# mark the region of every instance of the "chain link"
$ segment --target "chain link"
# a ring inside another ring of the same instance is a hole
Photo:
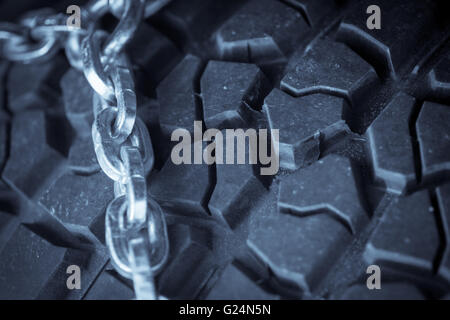
[[[2,54],[7,60],[16,61],[20,61],[24,63],[35,63],[48,60],[56,54],[60,48],[59,38],[53,33],[37,32],[32,35],[31,29],[49,25],[53,22],[51,18],[55,11],[49,9],[41,9],[29,12],[20,22],[20,25],[15,25],[8,23],[4,23],[0,24],[0,39],[4,42],[2,50]]]
[[[105,222],[105,236],[112,263],[120,275],[133,280],[136,299],[157,299],[158,295],[154,283],[154,276],[161,271],[168,257],[169,246],[165,216],[157,202],[150,198],[147,192],[146,177],[153,167],[154,159],[153,149],[148,131],[144,123],[136,114],[137,103],[131,66],[123,49],[135,33],[143,17],[149,17],[171,0],[91,0],[82,11],[83,21],[86,21],[87,28],[76,28],[66,26],[67,15],[57,14],[51,9],[43,9],[31,12],[24,16],[18,25],[9,23],[0,23],[0,43],[2,47],[1,56],[9,60],[30,63],[51,59],[63,47],[71,66],[83,72],[88,82],[94,91],[93,100],[94,121],[92,127],[92,136],[95,152],[100,166],[106,175],[113,180],[115,197],[107,207]],[[120,19],[112,34],[96,29],[98,19],[109,11]]]

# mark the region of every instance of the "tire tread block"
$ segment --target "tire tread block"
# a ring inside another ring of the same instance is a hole
[[[0,212],[0,252],[11,236],[14,231],[17,227],[19,223],[19,219],[13,214],[9,212],[4,212],[7,210],[1,209]]]
[[[263,107],[264,112],[267,114],[270,129],[279,129],[279,145],[280,167],[289,170],[295,170],[306,166],[312,163],[318,159],[320,155],[320,143],[349,131],[348,127],[342,118],[346,103],[343,98],[321,94],[313,94],[298,98],[294,98],[283,92],[278,89],[274,89],[266,98]]]
[[[307,48],[303,56],[298,57],[299,61],[293,63],[294,67],[289,71],[282,80],[280,85],[281,89],[296,97],[318,92],[337,95],[348,99],[354,109],[357,110],[359,102],[363,99],[378,80],[375,70],[366,62],[344,44],[327,40],[319,40],[311,46]]]
[[[201,68],[201,62],[199,58],[191,55],[187,55],[158,86],[157,91],[157,95],[160,106],[160,121],[161,127],[165,132],[169,132],[178,128],[182,128],[192,132],[193,124],[195,120],[201,120],[197,113],[195,97],[195,83]]]
[[[296,44],[309,32],[309,27],[299,12],[277,1],[269,0],[252,0],[247,3],[218,30],[216,37],[216,44],[222,59],[244,62],[250,62],[260,64],[270,63],[276,61],[286,61],[286,58],[297,45]]]
[[[31,111],[19,114],[14,117],[12,121],[11,138],[11,147],[10,156],[4,169],[2,177],[13,189],[31,199],[64,160],[63,156],[49,145],[49,137],[46,131],[46,127],[48,120],[42,111]]]
[[[302,217],[314,214],[322,213],[326,213],[338,220],[353,234],[357,234],[368,221],[368,217],[363,207],[359,198],[358,191],[350,162],[348,159],[340,156],[331,155],[322,159],[310,166],[297,171],[283,179],[280,184],[278,203],[279,209],[283,212],[301,216]]]
[[[11,64],[7,61],[1,60],[3,61],[0,61],[0,108],[0,118],[6,109],[6,103],[5,105],[6,100],[5,97],[6,93],[7,93],[5,89],[6,87],[7,81],[4,80],[6,75],[8,74],[8,69],[10,65]]]
[[[256,65],[249,64],[217,61],[209,61],[201,79],[201,92],[203,103],[203,112],[205,124],[207,128],[229,128],[242,127],[246,126],[246,109],[245,104],[249,106],[256,106],[269,86],[268,80]]]
[[[349,242],[352,237],[345,226],[328,215],[318,214],[303,217],[279,212],[277,205],[277,188],[273,184],[270,193],[266,195],[262,201],[251,210],[247,224],[248,239],[247,243],[259,266],[258,268],[251,261],[246,264],[254,267],[253,272],[264,279],[269,277],[266,270],[269,269],[273,279],[266,279],[271,283],[278,282],[282,288],[276,287],[279,292],[285,289],[288,296],[299,297],[310,292],[315,289],[322,278],[327,273],[329,268],[336,260]]]
[[[0,296],[5,299],[80,299],[106,262],[106,255],[55,246],[23,225],[20,224],[0,254]],[[67,278],[71,275],[66,273],[67,267],[73,264],[78,265],[81,270],[81,290],[69,290],[66,285]]]
[[[391,100],[385,108],[372,123],[366,133],[369,143],[375,178],[385,184],[387,189],[391,192],[399,194],[404,193],[410,188],[416,184],[415,166],[413,152],[413,148],[410,134],[409,123],[415,104],[415,99],[407,94],[399,93]]]
[[[45,210],[49,214],[76,236],[97,245],[104,242],[103,235],[104,224],[98,225],[98,220],[103,218],[109,203],[113,198],[113,183],[103,172],[88,176],[81,176],[70,173],[66,173],[54,181],[43,193],[37,201]]]
[[[118,279],[110,271],[104,270],[98,277],[90,288],[86,295],[82,298],[85,300],[130,300],[134,298],[134,294],[133,290]]]
[[[216,183],[208,205],[209,210],[213,216],[233,229],[245,219],[248,211],[254,204],[259,196],[264,193],[264,186],[254,174],[252,165],[248,164],[235,164],[231,165],[223,164],[216,164]]]
[[[417,287],[409,283],[397,282],[392,283],[382,284],[381,290],[373,289],[374,290],[369,290],[366,285],[354,285],[348,288],[344,293],[339,299],[342,300],[425,300],[426,298]]]
[[[217,0],[213,1],[207,0],[192,0],[188,2],[184,1],[172,1],[159,12],[153,18],[157,25],[170,32],[172,38],[174,38],[178,45],[183,47],[185,51],[194,52],[202,56],[208,56],[211,52],[205,52],[205,48],[204,43],[207,42],[212,33],[238,8],[242,5],[242,0]]]
[[[137,76],[136,84],[144,93],[151,88],[155,88],[164,78],[182,57],[181,53],[169,39],[159,32],[149,24],[144,22],[139,27],[126,49],[129,55],[131,61],[135,66],[137,70],[136,76]]]
[[[231,262],[222,272],[219,279],[214,285],[205,298],[207,300],[275,300],[279,299],[279,296],[268,292],[263,289]]]
[[[439,62],[429,73],[427,77],[427,81],[429,93],[429,96],[435,98],[445,100],[443,99],[450,100],[450,57],[447,53]]]
[[[422,178],[425,180],[439,179],[446,175],[450,175],[450,153],[447,151],[450,150],[450,106],[430,102],[426,101],[423,105],[418,117],[416,124],[416,130],[419,143],[422,171]]]
[[[205,216],[207,213],[207,203],[211,187],[209,173],[210,167],[205,164],[181,164],[177,165],[169,158],[166,162],[161,170],[152,177],[149,187],[149,192],[158,202],[163,207],[174,211],[183,215],[196,215]],[[191,145],[192,150],[195,147]]]
[[[214,267],[209,243],[211,243],[211,236],[207,230],[182,224],[173,224],[168,226],[170,249],[169,259],[165,267],[157,279],[159,293],[171,299],[194,299],[202,290],[211,276]]]
[[[364,256],[365,261],[370,264],[377,264],[382,268],[386,266],[412,273],[428,274],[432,274],[434,260],[438,252],[440,243],[438,227],[427,191],[419,191],[407,197],[402,197],[395,199],[391,205],[384,213],[379,223],[369,239],[365,249]]]
[[[8,156],[8,147],[9,131],[10,121],[6,119],[2,118],[2,114],[0,112],[0,176],[7,160]]]
[[[59,98],[59,82],[67,64],[60,55],[47,62],[36,64],[28,64],[14,63],[9,70],[7,82],[8,102],[8,107],[11,112],[14,113],[32,109],[46,109],[55,105]]]
[[[85,175],[93,174],[97,172],[101,169],[96,156],[93,144],[92,138],[88,137],[82,138],[80,137],[75,139],[70,148],[68,158],[68,163],[69,169],[78,174]]]
[[[64,256],[63,260],[58,266],[55,272],[51,276],[50,281],[46,283],[39,293],[37,299],[50,300],[59,300],[63,299],[68,300],[81,300],[106,264],[109,258],[103,251],[92,251],[72,249],[69,248]],[[69,290],[67,287],[67,279],[71,275],[67,273],[67,268],[71,265],[76,265],[80,267],[81,279],[80,278],[81,286],[80,290]]]
[[[326,14],[333,10],[338,10],[335,0],[282,0],[291,5],[301,11],[306,18],[308,22],[308,24],[314,27],[319,23]]]
[[[447,183],[436,188],[436,194],[439,208],[440,216],[441,221],[444,232],[445,242],[445,246],[443,251],[442,258],[440,262],[438,270],[438,274],[450,284],[450,184]]]
[[[68,120],[79,136],[84,137],[90,137],[92,124],[94,118],[93,111],[93,98],[94,91],[92,90],[83,73],[71,67],[64,75],[60,82],[62,93],[65,112]]]
[[[417,56],[424,43],[429,39],[430,35],[439,30],[436,22],[437,20],[433,12],[434,4],[430,1],[413,0],[399,3],[387,0],[378,1],[376,4],[372,1],[366,0],[358,3],[340,25],[337,34],[337,38],[348,44],[375,68],[381,75],[396,78],[401,67],[410,57]],[[368,29],[366,24],[369,14],[365,15],[367,8],[374,4],[379,5],[381,13],[381,29]]]

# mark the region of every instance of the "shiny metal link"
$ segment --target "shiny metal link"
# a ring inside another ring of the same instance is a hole
[[[81,53],[81,41],[88,35],[88,31],[85,29],[67,26],[67,16],[63,14],[59,14],[51,17],[43,21],[31,29],[31,34],[33,38],[57,36],[64,44],[65,52],[71,66],[79,70],[83,68]],[[83,18],[83,20],[87,18]]]
[[[112,134],[113,123],[117,117],[117,108],[104,108],[97,116],[94,120],[92,128],[92,134],[95,152],[101,168],[112,180],[125,184],[127,177],[124,172],[124,167],[120,157],[120,149],[122,145]],[[148,131],[143,121],[136,117],[136,124],[131,134],[123,144],[139,148],[143,161],[143,168],[146,175],[152,169],[154,161],[153,149]]]
[[[146,3],[144,15],[146,19],[147,18],[151,16],[160,10],[165,6],[169,4],[172,0],[147,0]]]
[[[2,56],[11,61],[19,61],[24,63],[28,63],[45,61],[53,57],[61,47],[60,38],[54,33],[39,32],[35,33],[32,32],[34,28],[42,26],[54,22],[52,17],[54,11],[47,8],[29,12],[27,15],[22,18],[19,25],[14,25],[7,23],[0,24],[0,39],[4,44],[2,50]]]
[[[154,290],[153,273],[151,269],[150,254],[148,253],[146,237],[141,231],[145,226],[147,215],[147,192],[141,156],[139,150],[135,147],[122,146],[121,151],[121,156],[127,178],[125,199],[127,206],[127,216],[124,220],[122,214],[108,210],[107,215],[107,229],[109,222],[111,230],[117,231],[115,238],[117,241],[115,244],[113,239],[107,239],[112,256],[114,265],[121,269],[126,276],[132,276],[137,298],[155,298],[156,294]],[[114,230],[115,226],[110,223],[118,223],[119,230]],[[121,205],[118,210],[124,210]],[[114,209],[114,204],[110,207]],[[111,237],[115,234],[110,233]]]
[[[117,26],[112,33],[108,36],[103,32],[97,31],[92,33],[84,39],[81,46],[82,52],[82,59],[84,66],[84,71],[87,79],[96,92],[102,96],[106,100],[110,102],[114,102],[114,88],[107,74],[110,67],[114,62],[115,65],[118,61],[124,61],[123,57],[118,56],[122,54],[124,47],[132,37],[141,21],[144,7],[144,0],[128,0],[124,2],[125,8]],[[101,46],[104,41],[103,50]]]
[[[147,218],[146,225],[138,226],[134,225],[133,228],[127,228],[126,219],[127,205],[128,203],[126,195],[114,199],[109,205],[106,214],[106,243],[111,256],[111,261],[118,273],[127,278],[132,278],[133,271],[130,264],[129,243],[131,239],[144,238],[147,244],[147,252],[150,248],[149,258],[151,272],[156,276],[161,270],[168,258],[169,248],[169,244],[166,225],[164,215],[159,205],[151,198],[147,198]],[[141,230],[146,229],[144,234]]]
[[[141,300],[155,300],[158,298],[154,282],[154,275],[151,266],[150,256],[148,250],[148,246],[145,240],[145,237],[139,237],[129,240],[129,260],[132,273],[132,276],[136,299]]]
[[[84,72],[86,77],[93,88],[101,97],[94,99],[94,114],[95,116],[102,110],[106,108],[115,107],[119,110],[112,131],[112,136],[119,141],[124,141],[131,133],[135,123],[137,104],[134,89],[134,81],[130,66],[124,54],[119,56],[117,63],[110,67],[108,75],[103,72],[98,64],[100,61],[95,59],[84,64]],[[105,92],[112,90],[113,101],[106,99],[101,93],[108,96],[111,94]]]
[[[71,66],[79,71],[83,71],[83,63],[82,56],[81,43],[87,35],[81,32],[75,32],[69,34],[66,41],[65,48],[65,53],[68,60]]]
[[[127,186],[124,184],[119,183],[118,181],[114,181],[114,195],[115,197],[119,197],[123,195],[126,195],[127,190]]]
[[[67,16],[63,14],[54,14],[47,17],[39,16],[34,19],[27,19],[23,20],[23,24],[29,25],[30,29],[30,33],[33,38],[38,38],[44,36],[54,36],[57,34],[61,34],[63,37],[69,33],[86,33],[86,30],[79,28],[75,28],[67,25]]]
[[[147,202],[147,231],[149,239],[150,249],[151,254],[150,255],[153,274],[157,275],[161,271],[163,267],[166,263],[169,255],[169,241],[165,216],[161,208],[157,202],[150,197],[148,197]]]
[[[88,81],[92,87],[105,101],[101,102],[103,104],[102,109],[107,107],[106,104],[118,108],[118,114],[114,124],[112,135],[120,141],[124,141],[131,133],[134,126],[136,115],[136,96],[134,90],[134,82],[131,67],[126,57],[123,53],[116,57],[116,62],[105,71],[100,60],[99,42],[107,36],[102,32],[98,31],[86,37],[82,44],[83,58],[83,71]]]
[[[111,261],[118,273],[127,278],[131,278],[131,270],[128,257],[128,243],[129,231],[125,229],[125,215],[127,211],[127,201],[126,196],[121,196],[111,201],[107,208],[105,222],[105,240],[111,257]]]
[[[131,66],[126,58],[125,54],[121,54],[114,65],[111,69],[111,75],[114,86],[116,101],[116,105],[118,109],[118,115],[114,124],[113,135],[118,138],[122,139],[130,135],[133,129],[135,123],[137,106],[137,100],[134,88],[134,82],[131,70]]]
[[[94,120],[92,127],[92,135],[95,153],[100,166],[104,173],[111,179],[115,181],[119,181],[124,185],[126,182],[126,177],[124,173],[124,168],[119,156],[120,148],[120,144],[116,142],[112,136],[111,129],[117,115],[117,109],[111,108],[106,108],[99,113]]]
[[[145,222],[146,218],[147,200],[147,190],[144,170],[143,167],[141,155],[138,148],[134,147],[123,146],[120,153],[126,177],[127,177],[126,181],[128,206],[127,211],[128,224],[133,225],[140,225]]]
[[[5,58],[11,61],[17,62],[28,63],[35,63],[49,60],[58,52],[59,48],[57,39],[50,37],[42,39],[39,43],[33,44],[21,42],[17,42],[11,41],[7,42],[3,48],[3,54]]]
[[[30,11],[21,16],[19,22],[20,24],[28,27],[31,28],[41,25],[45,25],[47,22],[54,21],[54,16],[56,15],[56,11],[52,8],[46,7],[47,8],[42,8],[35,10]]]
[[[109,1],[112,1],[110,0],[90,0],[85,6],[84,8],[88,18],[92,21],[96,21],[97,20],[104,15],[109,12]],[[114,1],[116,0],[111,0]]]
[[[96,26],[97,20],[108,12],[108,0],[90,0],[85,6],[83,10],[81,10],[81,23],[82,28],[77,30],[71,29],[75,32],[70,32],[67,37],[65,44],[65,50],[66,56],[71,66],[75,68],[80,71],[83,71],[83,66],[81,44],[82,42]]]
[[[95,92],[96,92],[107,101],[113,103],[115,102],[115,94],[111,79],[107,75],[100,59],[101,55],[100,46],[102,42],[107,36],[106,32],[98,30],[99,31],[92,32],[82,41],[81,46],[83,69],[84,75]]]
[[[67,16],[63,14],[54,14],[53,10],[49,8],[34,11],[23,19],[21,23],[29,27],[25,32],[17,33],[17,27],[10,24],[0,24],[0,40],[8,40],[5,45],[3,56],[7,59],[13,61],[21,61],[27,63],[43,61],[52,58],[64,44],[69,61],[73,67],[82,70],[81,47],[82,40],[87,36],[86,29],[74,28],[66,25]],[[167,0],[91,0],[81,12],[83,24],[93,26],[100,17],[110,11],[120,19],[119,24],[106,41],[101,53],[102,62],[107,65],[113,62],[115,58],[123,49],[136,30],[143,16],[149,17],[171,1]],[[63,33],[67,40],[66,44],[60,43],[58,33]]]
[[[106,41],[103,47],[102,55],[101,57],[103,65],[110,65],[122,51],[137,29],[142,19],[145,0],[127,0],[125,3],[124,10],[118,24]]]

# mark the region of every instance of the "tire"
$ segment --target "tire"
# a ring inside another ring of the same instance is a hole
[[[368,29],[366,9],[374,1],[290,0],[175,0],[142,23],[127,49],[134,68],[138,98],[138,114],[148,126],[155,154],[155,167],[148,177],[149,194],[161,205],[167,218],[170,246],[169,262],[156,279],[159,293],[171,299],[442,299],[450,292],[450,58],[448,4],[444,1],[376,1],[381,11],[381,29]],[[0,112],[0,299],[133,299],[132,283],[114,271],[105,248],[104,231],[105,208],[113,197],[113,184],[98,166],[90,137],[92,119],[92,91],[81,73],[70,68],[63,52],[46,63],[27,65],[0,60],[1,89]],[[194,120],[203,122],[203,129],[264,128],[280,130],[280,170],[274,177],[262,176],[258,165],[175,165],[169,158],[174,142],[169,138],[173,129],[182,128],[192,132]],[[2,3],[0,11],[8,20],[30,10],[32,2],[24,0],[14,8]],[[81,290],[69,290],[66,285],[69,265],[79,265],[81,272]],[[371,273],[370,265],[379,266],[382,290],[369,290]],[[110,30],[117,22],[111,15],[102,19],[102,27]]]

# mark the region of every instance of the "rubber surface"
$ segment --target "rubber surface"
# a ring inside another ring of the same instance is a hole
[[[168,298],[187,299],[440,299],[450,292],[450,54],[448,4],[444,1],[383,0],[371,1],[293,0],[176,0],[143,23],[127,49],[133,63],[138,91],[138,113],[149,128],[156,156],[155,170],[148,175],[149,193],[160,203],[167,217],[170,246],[169,262],[156,281],[160,292]],[[62,52],[53,61],[27,66],[0,61],[0,299],[132,299],[132,284],[113,271],[104,244],[104,210],[113,197],[113,184],[97,165],[90,136],[92,91],[81,73],[70,68]],[[280,130],[280,172],[270,179],[260,176],[258,167],[250,165],[174,165],[170,159],[170,133],[178,127],[192,131],[194,120],[203,121],[203,128],[271,128]],[[5,20],[42,5],[24,0],[15,5],[0,4],[0,13],[11,12]],[[66,268],[73,263],[81,267],[82,290],[68,290]],[[381,7],[382,30],[368,30],[366,8],[374,3]],[[372,264],[380,265],[382,290],[368,290],[366,268]],[[116,21],[109,16],[103,20],[104,27],[113,27]]]

